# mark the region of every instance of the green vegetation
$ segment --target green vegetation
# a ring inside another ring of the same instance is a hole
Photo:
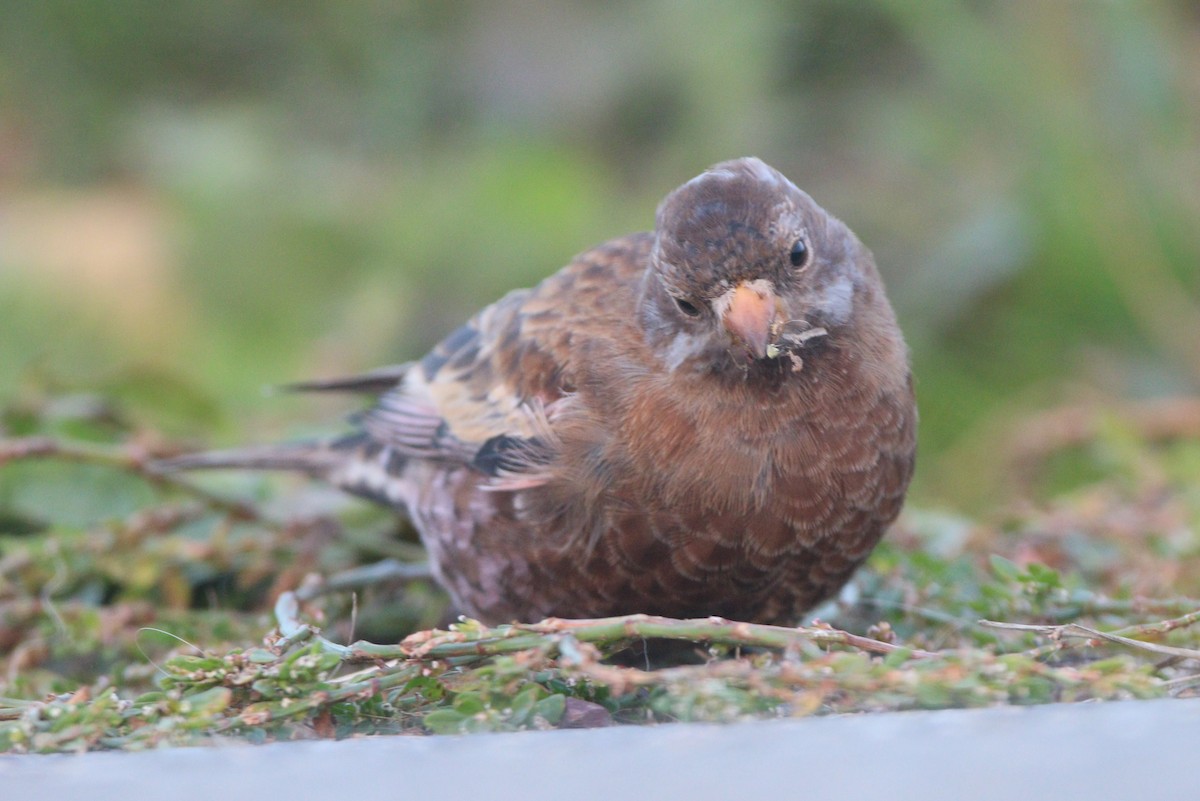
[[[1193,428],[1155,432],[1157,443],[1118,419],[1055,451],[1021,455],[1031,484],[982,521],[910,509],[840,600],[816,611],[807,626],[791,629],[709,619],[682,621],[638,617],[596,621],[555,621],[488,628],[467,619],[436,629],[446,601],[425,578],[385,579],[356,567],[384,558],[401,567],[421,555],[392,519],[314,484],[245,476],[210,477],[203,487],[145,469],[147,454],[173,446],[113,422],[127,417],[124,408],[66,397],[5,410],[4,418],[25,435],[0,441],[0,487],[4,488],[0,570],[0,750],[55,751],[204,743],[226,735],[265,740],[378,733],[446,733],[695,720],[728,721],[756,717],[1189,695],[1200,682],[1200,519],[1198,407],[1188,408]],[[1098,478],[1044,492],[1064,459]],[[46,436],[63,430],[92,435],[90,444]]]
[[[0,41],[0,744],[38,751],[393,731],[448,731],[1152,696],[1192,692],[1200,589],[1200,225],[1200,15],[1183,0],[1129,3],[777,0],[760,4],[327,2],[192,4],[18,0],[6,4]],[[275,441],[329,429],[348,410],[336,401],[264,395],[262,387],[409,360],[501,293],[539,280],[589,244],[649,226],[661,195],[712,162],[749,153],[764,157],[849,224],[875,252],[912,348],[922,417],[920,462],[909,511],[843,600],[815,613],[828,623],[787,634],[664,623],[700,656],[659,670],[599,659],[641,639],[607,630],[446,628],[439,590],[420,579],[319,594],[306,576],[332,578],[380,559],[420,561],[420,547],[390,516],[301,481],[247,475],[205,476],[201,488],[150,476],[140,467],[145,454],[231,443]],[[443,632],[362,663],[330,652],[305,621],[330,643],[391,642],[440,626]],[[433,658],[413,644],[471,642],[478,654]],[[272,615],[274,601],[294,589],[304,598],[293,622]],[[979,620],[1061,628],[1026,630],[981,626]]]

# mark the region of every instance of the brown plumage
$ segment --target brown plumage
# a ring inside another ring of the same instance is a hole
[[[307,384],[301,388],[381,391],[377,404],[357,419],[358,433],[334,442],[184,457],[175,467],[248,467],[304,469],[348,490],[406,511],[422,536],[437,576],[461,611],[489,622],[644,613],[788,622],[844,585],[899,512],[914,465],[916,414],[906,348],[871,255],[844,224],[829,215],[779,173],[755,158],[721,163],[669,194],[658,210],[656,231],[616,239],[584,253],[533,289],[514,291],[476,315],[420,361],[353,379]]]

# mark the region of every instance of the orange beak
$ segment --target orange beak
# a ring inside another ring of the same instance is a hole
[[[733,289],[729,304],[723,316],[723,323],[735,340],[746,346],[749,353],[756,359],[765,358],[773,321],[776,313],[775,295],[768,289],[763,291],[743,283]]]

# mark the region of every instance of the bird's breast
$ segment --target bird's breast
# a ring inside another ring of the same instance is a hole
[[[719,386],[710,392],[680,393],[673,387],[660,387],[638,393],[628,408],[616,437],[618,456],[629,464],[626,479],[638,483],[645,494],[652,495],[660,502],[742,511],[761,508],[775,488],[781,464],[801,461],[789,452],[804,448],[804,437],[796,434],[806,429],[802,408],[781,392],[765,398],[744,392],[723,396]]]

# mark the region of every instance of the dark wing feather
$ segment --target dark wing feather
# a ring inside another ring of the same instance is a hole
[[[404,376],[404,380],[359,417],[358,424],[374,439],[406,456],[468,464],[488,476],[528,473],[551,458],[549,426],[545,413],[545,406],[561,397],[561,388],[557,384],[531,388],[528,375],[513,375],[504,370],[503,348],[519,343],[526,348],[536,348],[535,344],[523,341],[524,305],[534,291],[524,290],[512,293],[484,310],[441,342]]]
[[[491,478],[497,487],[529,486],[545,480],[558,448],[554,421],[571,399],[580,359],[589,358],[580,340],[595,327],[596,318],[612,315],[628,320],[652,239],[649,235],[634,235],[580,255],[568,266],[532,289],[514,291],[480,312],[403,373],[403,379],[360,416],[358,423],[373,439],[407,456],[467,464]]]

